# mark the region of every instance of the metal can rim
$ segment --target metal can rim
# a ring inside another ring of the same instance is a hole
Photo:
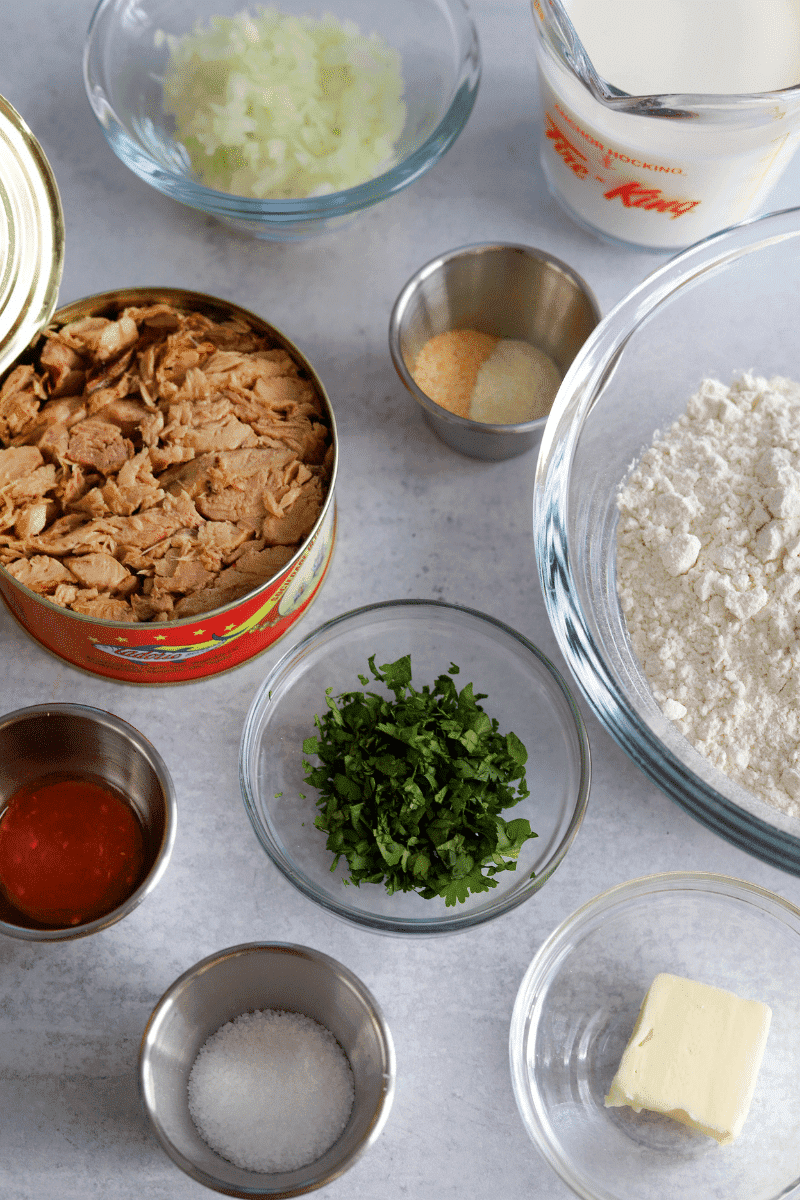
[[[22,117],[4,97],[0,96],[0,372],[4,372],[47,323],[55,308],[63,268],[65,239],[63,211],[54,174],[40,144]]]

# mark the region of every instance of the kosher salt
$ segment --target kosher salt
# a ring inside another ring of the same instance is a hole
[[[347,1124],[354,1098],[353,1074],[348,1060],[332,1032],[305,1015],[281,1010],[270,1009],[245,1013],[221,1027],[201,1047],[190,1073],[188,1087],[190,1114],[201,1136],[217,1153],[243,1169],[267,1173],[293,1170],[316,1160],[337,1140]]]

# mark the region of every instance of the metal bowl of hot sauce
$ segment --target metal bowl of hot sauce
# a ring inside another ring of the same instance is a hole
[[[63,703],[26,707],[0,717],[0,933],[32,941],[58,941],[78,938],[103,930],[129,914],[154,889],[167,868],[176,832],[176,804],[173,784],[164,761],[148,740],[128,723],[106,711],[77,704]]]

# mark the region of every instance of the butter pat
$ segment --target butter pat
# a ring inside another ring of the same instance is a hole
[[[637,1113],[643,1109],[662,1113],[727,1145],[738,1136],[747,1117],[770,1026],[771,1008],[761,1002],[741,999],[729,991],[664,973],[657,975],[643,1001],[635,1027],[605,1101],[606,1107],[631,1106]]]

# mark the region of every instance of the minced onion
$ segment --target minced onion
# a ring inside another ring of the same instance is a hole
[[[301,198],[335,192],[369,180],[394,164],[396,143],[404,127],[406,113],[400,55],[376,34],[362,35],[353,21],[340,21],[332,15],[295,17],[265,7],[252,14],[244,11],[230,18],[214,17],[181,38],[158,32],[156,44],[166,44],[169,54],[163,85],[165,111],[175,119],[175,137],[184,144],[196,173],[210,188],[254,198]]]

